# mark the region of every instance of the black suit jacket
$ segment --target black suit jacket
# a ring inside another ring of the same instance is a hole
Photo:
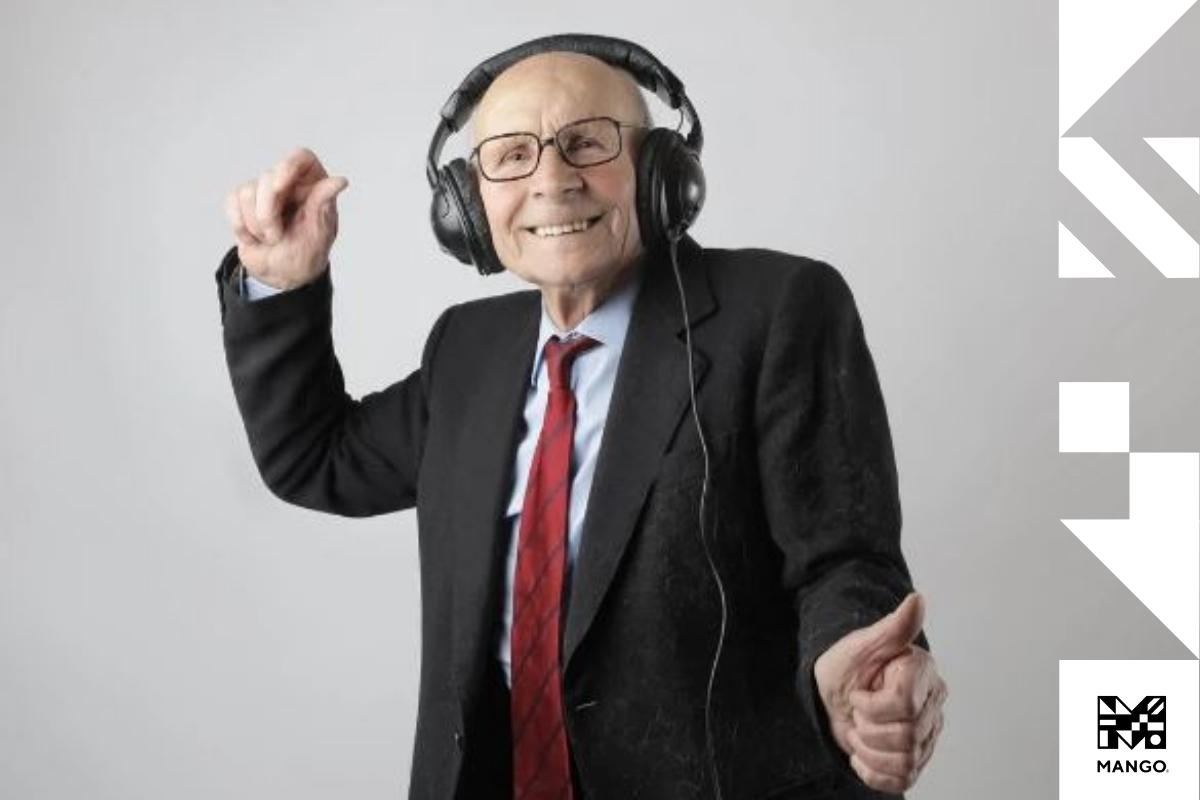
[[[715,758],[724,798],[871,798],[834,742],[812,676],[813,661],[836,639],[890,612],[912,587],[901,549],[897,480],[885,407],[852,296],[840,274],[826,263],[772,251],[703,249],[690,238],[681,242],[680,257],[693,333],[698,400],[712,465],[705,530],[725,589],[729,616],[710,705]],[[232,281],[238,254],[232,248],[217,271],[227,362],[255,461],[268,488],[289,503],[346,516],[368,516],[417,506],[421,570],[422,640],[420,692],[410,798],[504,797],[508,788],[490,772],[497,746],[495,717],[487,712],[508,534],[502,521],[540,315],[540,295],[535,289],[463,303],[444,311],[430,332],[418,370],[389,387],[356,400],[347,395],[331,338],[330,272],[311,284],[249,304]],[[720,600],[699,536],[697,518],[704,463],[691,415],[681,309],[669,260],[649,257],[621,357],[583,530],[563,639],[565,719],[579,788],[589,798],[713,798],[705,731],[704,697],[720,626]]]

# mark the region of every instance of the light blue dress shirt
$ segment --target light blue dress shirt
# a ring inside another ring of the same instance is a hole
[[[533,364],[523,412],[525,428],[514,457],[514,483],[506,508],[506,522],[510,532],[505,571],[503,614],[495,652],[504,672],[507,683],[511,686],[510,647],[513,612],[512,589],[517,558],[521,513],[532,459],[540,433],[547,402],[549,380],[543,356],[544,345],[553,334],[566,341],[584,334],[600,343],[581,353],[572,364],[570,383],[576,402],[576,417],[572,455],[568,518],[568,548],[562,613],[565,620],[574,565],[580,549],[582,529],[615,379],[634,303],[642,281],[642,271],[640,263],[619,288],[569,332],[557,330],[543,304]],[[242,296],[253,301],[284,291],[257,280],[242,269]]]
[[[258,280],[248,273],[244,267],[241,267],[239,271],[241,275],[241,296],[251,301],[255,301],[284,291],[283,289],[277,288]]]
[[[570,592],[572,571],[580,549],[582,528],[617,370],[641,276],[640,270],[573,329],[564,333],[556,328],[543,305],[533,367],[524,407],[525,430],[515,455],[514,484],[507,506],[506,517],[511,533],[506,564],[503,614],[496,654],[511,687],[510,636],[513,613],[512,589],[516,565],[521,513],[532,460],[541,429],[548,396],[549,378],[543,355],[544,345],[553,334],[566,341],[584,334],[600,343],[577,356],[571,368],[570,383],[576,402],[576,415],[572,456],[568,517],[567,566],[564,578],[563,615],[565,619]]]

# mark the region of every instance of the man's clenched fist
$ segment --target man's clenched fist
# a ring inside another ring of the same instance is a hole
[[[850,765],[867,786],[884,792],[901,793],[912,786],[930,757],[943,724],[942,707],[948,692],[930,653],[912,643],[922,628],[924,613],[923,600],[918,593],[910,593],[894,611],[871,626],[852,631],[826,650],[814,664],[814,677],[827,712],[833,736],[850,758]]]
[[[312,281],[326,269],[330,250],[337,234],[338,224],[336,196],[349,185],[345,177],[330,177],[316,155],[308,148],[299,148],[257,179],[243,183],[226,196],[225,209],[237,241],[239,260],[255,278],[276,288],[291,289]]]

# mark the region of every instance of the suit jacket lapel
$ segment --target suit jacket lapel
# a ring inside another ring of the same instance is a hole
[[[690,395],[683,321],[675,279],[668,255],[647,262],[645,280],[634,306],[614,386],[583,527],[580,555],[574,571],[563,643],[564,672],[593,621],[616,571],[662,456],[689,403]],[[692,326],[716,309],[706,275],[697,259],[698,245],[685,238],[680,246],[680,268]],[[709,362],[704,354],[694,346],[697,390]]]
[[[540,295],[531,292],[514,322],[512,338],[498,344],[495,354],[484,363],[462,422],[460,463],[456,465],[453,518],[453,611],[450,624],[454,626],[451,682],[465,705],[469,694],[479,684],[495,625],[501,612],[502,574],[507,542],[504,511],[511,485],[513,459],[523,418],[523,409],[529,383],[540,318]]]

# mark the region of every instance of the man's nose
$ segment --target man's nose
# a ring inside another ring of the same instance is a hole
[[[554,195],[579,190],[583,184],[579,169],[566,162],[553,144],[545,147],[535,173],[531,177],[531,188],[535,196]]]

